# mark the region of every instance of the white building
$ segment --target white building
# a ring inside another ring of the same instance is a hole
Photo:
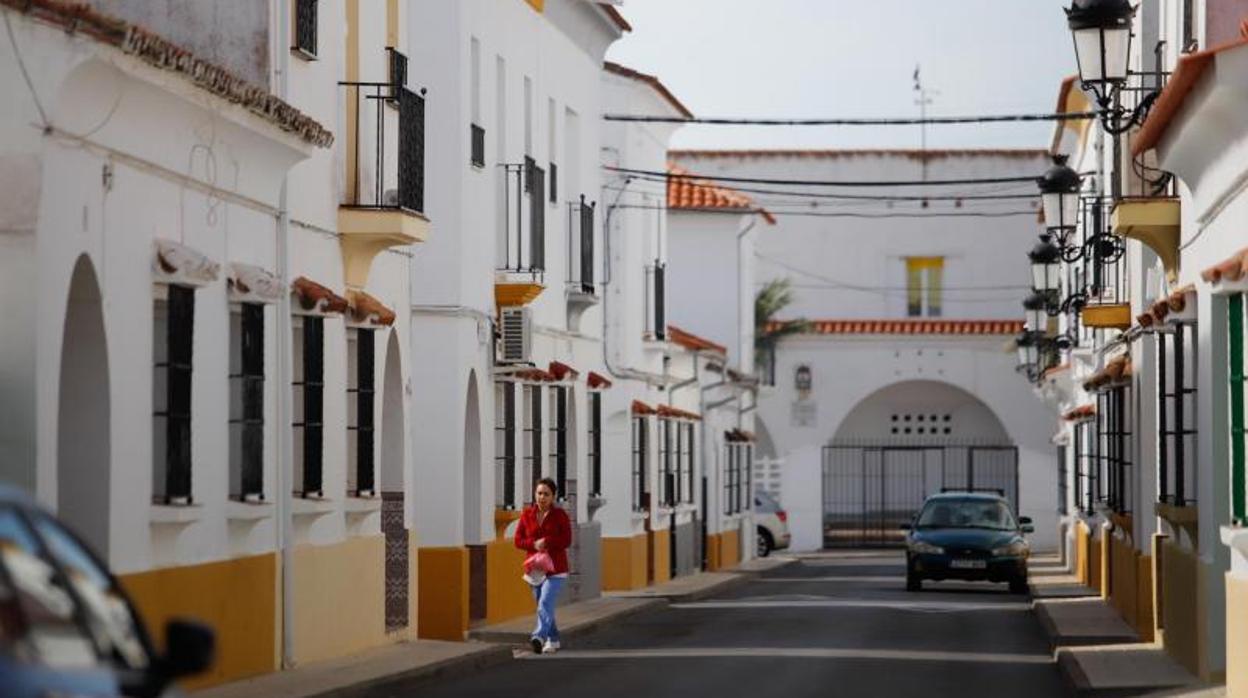
[[[226,16],[195,3],[97,2],[118,18],[60,3],[1,3],[14,40],[0,46],[0,71],[10,107],[1,118],[0,287],[5,291],[0,390],[0,477],[27,488],[81,534],[121,579],[154,630],[174,615],[201,617],[217,630],[219,661],[197,684],[215,683],[404,639],[411,624],[404,496],[407,489],[407,319],[390,311],[408,298],[408,257],[382,251],[422,240],[429,225],[419,212],[419,161],[394,133],[423,139],[423,125],[409,107],[419,101],[388,68],[388,48],[404,47],[397,8],[328,0],[266,4]],[[393,140],[382,151],[338,84],[373,79],[392,100],[373,102]],[[394,524],[382,530],[382,493],[400,501]],[[399,564],[386,567],[388,540]],[[374,183],[378,153],[388,159]]]
[[[795,549],[811,549],[848,542],[886,540],[927,494],[945,487],[1000,489],[1017,502],[1019,514],[1035,521],[1037,549],[1056,547],[1056,474],[1045,407],[1012,378],[1016,358],[1005,342],[1022,328],[1020,302],[1028,276],[1026,258],[1017,252],[1036,233],[1035,183],[1006,181],[989,184],[950,184],[877,189],[840,187],[812,196],[769,184],[739,185],[779,220],[753,241],[756,287],[774,279],[791,279],[796,300],[778,320],[810,319],[809,331],[782,341],[773,360],[774,387],[763,389],[756,418],[760,458],[783,461],[782,503],[789,512]],[[679,167],[702,176],[821,181],[937,181],[1034,177],[1046,168],[1044,151],[676,151],[670,155]],[[977,197],[1019,194],[1019,200]]]
[[[576,528],[568,600],[598,595],[598,526],[590,517],[590,428],[594,423],[603,360],[598,212],[601,67],[606,48],[629,28],[613,7],[576,0],[476,1],[423,4],[407,18],[413,44],[412,81],[429,87],[428,125],[433,137],[426,144],[429,167],[428,210],[450,233],[423,246],[413,259],[411,299],[414,409],[410,418],[412,441],[421,445],[416,460],[422,636],[460,640],[473,620],[497,621],[531,612],[532,597],[517,578],[523,553],[515,549],[509,535],[539,476],[555,477]]]

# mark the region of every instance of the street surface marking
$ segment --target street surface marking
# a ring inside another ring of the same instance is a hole
[[[1052,664],[1055,660],[1048,654],[992,653],[942,651],[836,648],[741,647],[737,648],[687,648],[588,650],[562,650],[552,655],[516,655],[521,660],[588,659],[610,659],[615,660],[708,658],[712,659],[753,658],[833,659],[1018,664]]]

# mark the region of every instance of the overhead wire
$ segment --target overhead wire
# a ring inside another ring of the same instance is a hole
[[[778,216],[878,219],[899,218],[1000,218],[1020,216],[1036,216],[1036,210],[1016,211],[951,211],[870,213],[866,212],[804,211],[774,211],[767,209],[768,213]],[[722,213],[736,210],[744,213],[762,211],[758,207],[737,209],[685,207],[669,207],[665,205],[619,204],[615,208],[641,210],[669,210],[685,212],[697,212],[702,211]]]
[[[1091,120],[1098,117],[1097,112],[1066,112],[1062,113],[1045,113],[906,118],[787,118],[681,117],[628,114],[606,114],[602,117],[607,121],[654,123],[669,123],[713,125],[796,126],[882,126],[937,125],[1051,121]]]
[[[631,175],[655,177],[663,177],[669,180],[690,180],[696,183],[713,182],[729,182],[799,186],[851,187],[936,186],[1037,182],[1037,177],[1033,175],[1009,177],[972,178],[933,180],[935,179],[911,180],[865,180],[861,181],[839,180],[797,180],[707,175],[688,173],[689,174],[611,166],[602,166],[608,171]]]

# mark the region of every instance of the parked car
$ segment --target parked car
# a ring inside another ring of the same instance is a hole
[[[764,491],[760,490],[755,492],[755,519],[757,530],[757,557],[766,557],[774,550],[785,549],[789,547],[791,538],[787,523],[787,513],[781,506],[779,502]]]
[[[1027,565],[1030,549],[1024,535],[1034,530],[1028,516],[1016,519],[1008,501],[1000,495],[968,492],[947,492],[929,496],[913,522],[901,526],[906,532],[906,588],[910,591],[920,591],[924,579],[940,580],[951,579],[1006,582],[1013,593],[1025,593],[1027,589]]]
[[[108,570],[76,536],[18,490],[0,484],[0,693],[7,698],[42,698],[48,696],[175,696],[174,679],[203,671],[211,665],[214,652],[213,630],[190,621],[170,621],[166,627],[167,651],[163,656],[154,652],[149,636],[133,604]]]

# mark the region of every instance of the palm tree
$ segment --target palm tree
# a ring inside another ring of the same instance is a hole
[[[803,333],[809,330],[811,323],[805,319],[800,319],[776,322],[776,315],[794,301],[790,278],[770,280],[757,292],[755,300],[755,365],[763,375],[766,383],[774,383],[774,351],[779,342],[786,337]]]

